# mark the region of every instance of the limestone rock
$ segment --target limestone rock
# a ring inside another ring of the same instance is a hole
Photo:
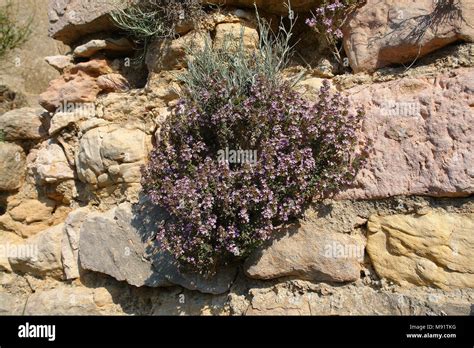
[[[80,230],[79,257],[81,267],[85,269],[103,273],[110,275],[120,281],[127,281],[130,285],[140,286],[147,285],[152,274],[152,264],[144,260],[145,248],[139,234],[131,227],[131,209],[129,212],[128,221],[119,221],[120,215],[126,209],[131,207],[122,206],[105,214],[98,213],[89,215],[83,223]],[[158,285],[170,285],[164,277],[154,281]]]
[[[43,231],[51,226],[61,223],[67,214],[69,208],[62,206],[55,207],[55,201],[43,197],[41,201],[30,199],[23,200],[19,203],[15,203],[13,207],[8,209],[6,213],[0,216],[0,230],[13,232],[24,238],[28,238],[42,232]]]
[[[294,88],[304,97],[308,99],[309,101],[313,102],[319,98],[319,93],[325,79],[316,77],[308,77],[310,78],[303,79],[296,84]],[[332,91],[336,91],[334,85],[330,82],[330,87]]]
[[[26,97],[22,93],[16,92],[4,84],[0,84],[0,115],[12,110],[24,107],[28,104]]]
[[[140,181],[140,167],[146,159],[151,148],[151,138],[139,129],[126,129],[115,126],[107,126],[93,129],[89,131],[81,138],[76,161],[78,174],[80,180],[89,184],[104,187],[113,183],[135,183]],[[119,166],[120,170],[116,173],[107,169],[113,166]]]
[[[73,60],[72,56],[58,55],[54,56],[51,56],[45,57],[45,61],[51,66],[61,73],[65,70],[72,67],[73,65]]]
[[[56,1],[50,1],[48,10],[50,26],[49,31],[50,36],[67,44],[71,44],[80,38],[89,34],[100,32],[105,32],[114,28],[113,22],[108,14],[115,9],[125,5],[121,5],[121,3],[112,0],[96,1],[72,0],[58,0]]]
[[[24,313],[26,315],[99,315],[100,313],[94,301],[94,290],[84,287],[63,287],[41,291],[35,293],[30,296],[26,305]]]
[[[133,52],[133,45],[131,41],[126,38],[114,39],[110,38],[108,39],[98,39],[92,40],[82,45],[76,47],[73,53],[74,57],[88,58],[93,56],[97,53],[101,51],[105,51],[110,54],[127,54]]]
[[[0,191],[10,191],[18,189],[21,185],[25,177],[26,171],[26,157],[22,148],[15,144],[0,142]]]
[[[106,59],[94,59],[87,62],[79,63],[75,65],[60,77],[50,82],[49,88],[45,92],[40,95],[39,101],[40,105],[50,112],[61,111],[65,110],[56,110],[59,108],[69,108],[69,104],[88,103],[94,102],[101,90],[97,82],[97,77],[110,73],[113,71]]]
[[[439,293],[435,291],[392,291],[383,289],[378,290],[365,286],[342,286],[334,287],[324,284],[311,284],[301,281],[294,281],[290,283],[280,283],[272,287],[254,288],[250,289],[250,304],[239,314],[250,315],[470,315],[470,296],[463,296],[458,292],[451,292]]]
[[[0,292],[0,315],[16,315],[18,316],[23,314],[23,310],[25,306],[26,302],[26,298],[22,296],[15,296],[11,294],[3,292]]]
[[[60,145],[51,140],[50,140],[45,143],[43,148],[38,151],[35,163],[34,164],[34,169],[39,179],[40,183],[44,183],[48,184],[74,179],[75,175],[67,160],[66,156]]]
[[[125,281],[130,284],[139,287],[144,286],[155,287],[170,286],[174,284],[182,286],[189,289],[207,293],[219,294],[228,291],[237,271],[232,267],[223,269],[215,276],[211,278],[204,278],[195,273],[181,273],[169,254],[161,252],[150,257],[146,240],[150,232],[157,228],[157,223],[163,219],[163,213],[158,209],[142,211],[140,207],[125,203],[103,214],[90,214],[84,221],[80,230],[79,257],[81,268],[107,274],[120,281]]]
[[[409,64],[418,58],[444,46],[459,40],[474,41],[474,8],[470,0],[465,0],[453,2],[425,0],[414,2],[410,0],[368,0],[366,4],[360,8],[349,18],[344,29],[344,46],[351,66],[355,72],[366,71],[372,71],[378,68],[395,63],[399,64],[404,63]]]
[[[129,90],[130,86],[128,82],[124,76],[120,74],[109,74],[100,76],[97,80],[98,85],[101,90],[108,93],[113,92],[125,92]]]
[[[461,68],[445,74],[440,74],[433,77],[407,77],[399,80],[370,85],[355,87],[346,91],[352,105],[365,107],[365,114],[361,138],[369,139],[374,143],[366,165],[357,175],[354,186],[337,195],[341,199],[373,199],[399,195],[421,195],[454,197],[465,196],[474,193],[474,154],[472,150],[474,143],[472,127],[474,123],[474,114],[471,109],[474,102],[474,68]]]
[[[173,40],[165,39],[166,40],[159,39],[151,43],[146,56],[146,63],[150,72],[159,72],[163,70],[169,70],[180,69],[186,67],[186,61],[189,57],[186,51],[188,49],[199,49],[204,47],[205,45],[207,34],[202,32],[193,30],[187,34],[177,39]]]
[[[138,128],[150,134],[154,130],[149,128],[153,121],[149,118],[153,118],[151,113],[161,102],[152,96],[148,97],[148,93],[141,90],[137,93],[137,90],[132,90],[127,93],[109,93],[100,98],[97,110],[97,117],[110,122],[126,124],[128,126],[134,125]]]
[[[37,140],[43,137],[46,133],[41,120],[41,111],[33,108],[25,107],[26,108],[17,109],[7,112],[0,116],[0,128],[3,132],[7,141],[24,140]]]
[[[215,31],[214,44],[214,48],[222,48],[225,41],[230,39],[238,44],[241,37],[242,36],[243,47],[248,50],[254,50],[258,47],[259,41],[259,37],[258,33],[256,29],[243,23],[223,23],[216,25]]]
[[[80,194],[80,187],[78,192],[78,186],[76,181],[72,179],[68,180],[60,181],[55,182],[44,187],[46,196],[50,199],[60,204],[64,204],[65,206],[69,206],[74,203],[74,199],[78,198]]]
[[[64,269],[65,277],[67,279],[74,279],[79,278],[79,252],[80,230],[82,223],[90,212],[87,208],[80,208],[70,213],[65,222],[61,246],[61,257]]]
[[[67,206],[58,205],[54,200],[48,198],[47,193],[50,185],[41,187],[35,179],[34,170],[34,161],[36,157],[37,149],[33,149],[28,156],[28,176],[17,192],[10,192],[5,201],[0,202],[5,209],[0,213],[0,230],[13,232],[25,238],[32,236],[52,226],[59,224],[64,221],[69,209]]]
[[[244,268],[246,275],[252,278],[263,279],[272,279],[281,277],[292,276],[302,279],[316,281],[343,282],[354,281],[360,278],[360,264],[363,260],[364,250],[364,245],[361,239],[345,234],[326,231],[311,223],[303,222],[301,227],[294,226],[285,231],[284,234],[276,236],[274,240],[251,254],[245,263]]]
[[[63,228],[63,224],[60,224],[44,231],[26,240],[22,246],[24,251],[13,257],[9,257],[9,261],[13,270],[16,272],[22,272],[41,277],[49,276],[57,278],[62,278],[63,274],[63,270],[61,260],[61,241]]]
[[[474,242],[474,214],[451,214],[431,212],[425,215],[409,215],[371,216],[368,225],[369,232],[367,250],[376,271],[381,276],[403,285],[413,284],[423,286],[430,286],[442,288],[474,288],[474,254],[472,246]]]
[[[11,266],[8,259],[9,257],[18,252],[18,245],[21,245],[23,243],[23,239],[14,233],[0,231],[0,272],[3,271],[11,272],[12,270]]]
[[[81,71],[71,77],[63,76],[52,81],[47,91],[41,94],[39,102],[44,108],[51,112],[55,112],[62,104],[73,103],[87,103],[94,102],[100,90],[96,82],[96,78],[92,77]]]
[[[25,199],[8,211],[9,215],[16,221],[20,221],[29,224],[37,222],[43,221],[49,218],[54,209],[54,204],[50,201],[42,201],[34,199]]]
[[[163,71],[159,73],[150,73],[147,84],[145,88],[150,97],[158,100],[163,102],[163,106],[167,105],[172,102],[176,101],[179,97],[180,86],[176,80],[176,74],[173,75],[174,72]]]
[[[110,73],[114,71],[112,67],[110,62],[106,59],[100,58],[95,58],[97,59],[92,59],[88,61],[79,63],[73,66],[69,71],[71,74],[75,74],[81,71],[93,77],[96,77]]]
[[[75,107],[70,110],[56,112],[53,116],[50,121],[49,134],[53,135],[67,127],[73,124],[77,124],[81,121],[84,121],[96,117],[96,109],[93,103],[88,104],[81,104],[81,107]]]
[[[254,9],[254,3],[260,9],[266,12],[284,15],[288,15],[287,1],[283,0],[204,0],[201,2],[209,4],[226,5],[240,7],[244,7]],[[294,11],[301,12],[307,12],[310,10],[312,10],[320,4],[320,0],[291,0],[291,6]]]
[[[44,61],[44,57],[50,55],[58,55],[67,50],[66,46],[48,37],[47,31],[49,26],[47,9],[49,0],[1,0],[0,5],[3,9],[5,4],[11,3],[11,16],[8,17],[16,24],[24,25],[29,23],[32,32],[21,45],[12,50],[8,50],[8,52],[0,58],[0,86],[5,86],[15,93],[17,97],[14,103],[15,108],[26,106],[37,107],[37,101],[38,95],[48,87],[48,83],[53,79],[58,77],[58,72]],[[3,110],[0,100],[0,114],[6,111]]]

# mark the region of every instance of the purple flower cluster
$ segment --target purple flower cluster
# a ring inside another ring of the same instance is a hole
[[[329,35],[333,36],[338,39],[342,39],[343,35],[342,31],[340,30],[341,22],[341,14],[347,6],[338,0],[332,0],[324,4],[313,12],[313,17],[307,19],[306,24],[312,28],[315,28],[319,32],[325,35]]]
[[[354,150],[358,147],[356,132],[360,124],[362,113],[348,113],[348,100],[338,94],[331,94],[327,80],[321,89],[319,99],[315,104],[309,103],[285,84],[275,84],[261,79],[249,88],[246,96],[226,90],[222,81],[210,81],[208,89],[202,91],[200,101],[189,97],[180,101],[173,116],[163,125],[162,135],[143,170],[143,188],[153,203],[164,207],[171,218],[162,224],[157,234],[160,245],[172,253],[182,265],[206,273],[214,271],[217,265],[247,256],[254,248],[270,237],[276,227],[301,216],[305,208],[315,199],[321,198],[351,183],[363,157]],[[256,150],[259,158],[255,163],[230,163],[218,161],[218,151],[223,148]]]

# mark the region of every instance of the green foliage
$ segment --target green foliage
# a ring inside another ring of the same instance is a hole
[[[27,40],[31,32],[31,18],[26,25],[20,25],[14,22],[12,18],[12,3],[8,0],[5,6],[0,7],[0,57],[4,56],[8,51],[17,47]]]
[[[290,19],[288,28],[281,24],[277,33],[273,33],[268,22],[259,16],[257,11],[259,40],[257,49],[250,49],[244,46],[244,26],[238,38],[228,35],[224,37],[223,44],[219,47],[213,47],[211,39],[206,37],[204,49],[192,47],[188,48],[190,58],[187,71],[179,77],[186,87],[187,96],[197,100],[206,87],[210,80],[222,81],[226,82],[226,90],[229,94],[245,95],[258,79],[263,79],[270,83],[278,83],[281,79],[280,72],[287,66],[292,54],[292,47],[291,42],[293,29],[296,22],[295,18]]]
[[[146,52],[148,46],[151,41],[156,38],[173,38],[176,34],[176,27],[179,23],[186,22],[197,22],[201,18],[203,11],[199,0],[143,0],[139,1],[129,0],[117,0],[121,2],[126,1],[125,9],[122,6],[111,14],[112,18],[118,27],[125,31],[131,37],[135,40],[136,44]],[[144,55],[139,58],[143,59]]]

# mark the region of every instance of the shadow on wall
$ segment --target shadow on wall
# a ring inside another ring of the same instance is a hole
[[[0,195],[0,216],[4,215],[6,213],[7,205],[7,196],[5,195]]]
[[[370,46],[374,44],[379,40],[386,40],[390,41],[392,37],[395,42],[400,41],[402,45],[392,46],[388,46],[379,51],[378,61],[383,62],[391,62],[392,57],[400,56],[400,52],[404,52],[403,54],[406,58],[404,59],[405,63],[410,63],[410,67],[417,62],[418,59],[433,51],[459,40],[449,37],[443,38],[443,35],[437,35],[440,29],[449,24],[453,25],[462,22],[467,23],[466,19],[462,16],[462,11],[460,7],[459,0],[438,0],[433,11],[426,14],[415,15],[408,18],[404,18],[404,11],[400,10],[395,16],[395,22],[400,18],[399,23],[393,23],[393,29],[384,35],[369,40],[368,45]],[[423,43],[425,37],[428,32],[433,32],[433,39],[428,43]],[[404,38],[399,38],[401,34]]]

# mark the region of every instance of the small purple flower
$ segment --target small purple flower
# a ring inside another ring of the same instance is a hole
[[[312,27],[316,26],[317,22],[315,18],[314,17],[306,19],[305,23],[310,27]]]

